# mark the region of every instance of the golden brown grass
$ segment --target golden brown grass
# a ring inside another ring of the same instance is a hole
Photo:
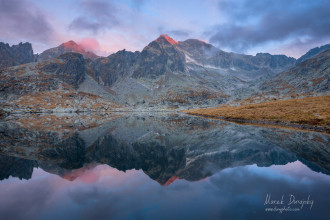
[[[110,110],[113,108],[119,108],[120,106],[112,102],[105,100],[98,102],[97,101],[100,97],[92,94],[81,92],[76,93],[75,91],[64,91],[61,90],[57,91],[48,91],[40,92],[33,94],[29,94],[22,96],[18,99],[14,100],[11,104],[16,104],[21,107],[27,107],[33,110],[39,109],[50,110],[57,108],[57,107],[62,108],[74,108],[83,109],[100,110],[105,108]],[[78,103],[74,102],[78,100]]]
[[[203,109],[193,109],[185,111],[186,113],[194,115],[199,115],[211,117],[217,117],[227,119],[255,120],[260,121],[264,121],[281,122],[302,124],[315,125],[325,127],[330,125],[330,95],[325,95],[327,96],[312,97],[297,99],[274,101],[257,104],[251,104],[233,107],[234,106],[227,106]]]

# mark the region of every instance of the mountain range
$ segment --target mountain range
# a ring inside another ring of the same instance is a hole
[[[190,39],[183,41],[176,41],[167,35],[162,35],[150,43],[141,51],[132,52],[124,50],[119,51],[106,57],[99,57],[93,53],[86,50],[80,45],[72,41],[64,43],[57,47],[49,49],[38,55],[33,54],[32,46],[28,43],[10,46],[0,42],[0,63],[1,67],[0,92],[1,102],[5,111],[19,110],[32,112],[55,111],[100,110],[100,108],[94,108],[95,103],[106,103],[108,107],[103,110],[114,106],[129,109],[161,109],[165,110],[206,106],[214,106],[220,104],[237,102],[247,99],[252,99],[257,102],[266,101],[270,98],[282,99],[291,98],[295,96],[320,95],[329,93],[329,84],[330,46],[326,45],[311,50],[297,60],[283,55],[273,55],[266,53],[259,53],[254,56],[234,53],[221,50],[208,43],[194,39]],[[82,107],[82,99],[87,102],[90,107]],[[47,99],[49,94],[53,94],[54,99]],[[67,102],[66,106],[58,102]],[[31,98],[30,102],[23,101]]]

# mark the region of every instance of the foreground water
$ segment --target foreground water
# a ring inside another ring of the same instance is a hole
[[[69,115],[26,115],[8,118],[0,123],[0,219],[329,219],[330,189],[330,142],[329,135],[320,133],[238,124],[183,115]]]

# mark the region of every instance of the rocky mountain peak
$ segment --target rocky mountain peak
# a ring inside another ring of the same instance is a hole
[[[178,44],[179,43],[172,38],[166,34],[163,34],[159,36],[155,41],[161,43],[167,42],[171,44],[172,45]]]
[[[71,48],[78,47],[82,48],[82,46],[78,45],[75,41],[71,40],[69,41],[64,43],[59,46],[62,46]]]
[[[45,51],[41,53],[38,57],[38,61],[46,60],[49,59],[54,58],[66,53],[72,52],[82,54],[84,58],[94,59],[98,58],[98,56],[92,52],[86,51],[84,47],[81,45],[72,40],[69,41],[64,43],[63,43],[57,47],[52,48]]]
[[[69,41],[64,43],[63,43],[58,47],[63,47],[64,49],[69,51],[72,52],[80,53],[80,54],[84,55],[85,58],[87,53],[92,54],[93,54],[93,52],[86,50],[86,49],[83,45],[79,44],[72,40]],[[95,53],[94,55],[96,56]]]

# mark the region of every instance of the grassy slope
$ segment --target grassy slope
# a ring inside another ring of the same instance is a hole
[[[184,112],[189,114],[223,118],[224,119],[256,120],[261,121],[282,122],[300,124],[315,125],[324,127],[328,127],[330,124],[330,95],[326,95],[328,96],[311,97],[299,99],[283,100],[257,104],[251,104],[233,107],[231,106],[227,106],[203,109],[192,109]]]

